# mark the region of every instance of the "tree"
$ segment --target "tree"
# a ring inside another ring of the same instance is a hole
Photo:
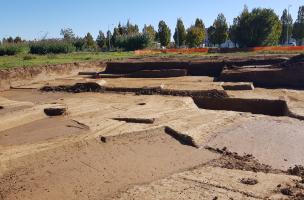
[[[279,18],[272,9],[268,9],[256,8],[249,12],[246,6],[241,14],[241,15],[237,17],[234,21],[233,27],[232,28],[234,36],[233,36],[236,40],[240,47],[244,47],[265,46],[278,45],[282,29],[282,26]]]
[[[111,43],[113,35],[112,37],[112,35],[111,31],[107,31],[106,44],[106,48],[107,46],[108,50],[111,50],[113,44]]]
[[[85,48],[85,42],[84,38],[76,37],[73,41],[73,45],[75,46],[77,52],[78,51],[83,51]]]
[[[192,26],[187,30],[187,34],[186,41],[187,45],[192,48],[193,47],[197,47],[201,45],[205,38],[205,30],[204,32],[202,28],[196,26]]]
[[[117,37],[116,43],[117,47],[122,49],[130,51],[133,50],[142,49],[146,48],[150,45],[151,41],[148,35],[149,34],[139,33],[137,34],[121,35]]]
[[[15,36],[14,43],[21,43],[22,41],[21,37],[17,36],[16,38]]]
[[[135,35],[139,33],[139,30],[138,25],[134,24],[136,25],[134,25],[128,20],[126,27],[127,36],[128,35]]]
[[[118,27],[118,28],[115,27],[113,31],[113,34],[111,38],[111,46],[116,47],[117,47],[117,38],[122,35],[127,35],[125,34],[121,34],[121,30],[123,30],[122,27]]]
[[[228,37],[228,27],[225,16],[221,13],[220,13],[215,21],[214,22],[212,27],[208,28],[208,38],[211,43],[215,45],[216,44],[220,45],[226,41]]]
[[[71,40],[75,39],[75,36],[72,29],[70,28],[63,28],[65,29],[61,29],[60,34],[61,35],[63,36],[64,40],[69,41],[73,41]]]
[[[202,30],[203,28],[205,32],[205,26],[202,20],[202,19],[197,18],[195,22],[195,27],[201,28]]]
[[[228,36],[231,41],[235,44],[236,47],[237,45],[237,39],[238,41],[237,36],[236,27],[237,29],[237,27],[233,25],[229,27]],[[235,21],[238,19],[235,18],[233,24],[237,24],[236,23]]]
[[[166,47],[167,46],[170,44],[171,35],[171,31],[164,21],[160,21],[158,27],[158,33],[159,41],[161,44],[161,45]]]
[[[293,37],[297,40],[300,45],[304,44],[304,6],[300,6],[302,7],[299,7],[298,16],[296,22],[294,23],[293,30]]]
[[[186,32],[183,22],[181,18],[178,18],[177,21],[175,32],[173,37],[176,45],[178,47],[185,45],[186,39]]]
[[[9,36],[11,37],[9,37],[6,39],[7,43],[14,43],[14,41],[13,37]]]
[[[106,46],[106,38],[103,32],[101,31],[99,31],[99,35],[97,37],[96,42],[99,48],[102,49]]]
[[[209,44],[212,44],[214,47],[217,43],[216,40],[215,36],[216,38],[216,33],[215,33],[216,31],[214,26],[210,26],[207,30],[208,40]]]
[[[84,38],[86,48],[91,50],[95,49],[96,45],[95,47],[95,42],[91,34],[88,32],[86,36]]]
[[[143,33],[148,35],[151,41],[155,41],[156,39],[156,35],[157,33],[152,25],[148,25],[148,27],[145,23],[143,30],[142,31]]]
[[[282,32],[280,38],[281,43],[284,44],[286,42],[290,41],[290,39],[292,34],[293,22],[292,16],[290,14],[289,15],[287,10],[286,8],[283,12],[283,13],[281,17],[282,28]],[[288,39],[287,36],[287,32],[288,34]]]

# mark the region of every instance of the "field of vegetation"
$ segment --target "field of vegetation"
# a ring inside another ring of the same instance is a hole
[[[51,64],[58,64],[78,62],[99,61],[116,60],[133,57],[136,57],[133,52],[75,52],[77,53],[61,54],[50,54],[44,55],[22,54],[18,54],[14,56],[0,56],[0,69],[6,69],[16,67],[20,67],[37,66]]]

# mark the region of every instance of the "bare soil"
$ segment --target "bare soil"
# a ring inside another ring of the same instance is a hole
[[[70,65],[60,71],[59,67],[50,67],[50,72],[45,69],[40,72],[36,70],[32,79],[28,75],[32,69],[25,73],[24,80],[13,70],[11,75],[5,79],[5,87],[16,81],[14,88],[0,93],[0,200],[23,199],[118,199],[124,200],[139,199],[283,199],[303,199],[303,147],[304,91],[297,88],[280,88],[276,89],[257,87],[252,80],[245,83],[227,83],[217,82],[217,76],[222,73],[225,64],[230,74],[236,71],[247,72],[276,73],[276,70],[264,69],[261,65],[275,65],[281,68],[299,63],[297,58],[288,61],[281,55],[245,57],[164,58],[148,58],[109,63],[106,73],[117,73],[103,78],[97,76],[103,69],[104,64],[100,63],[96,66],[76,66]],[[118,73],[126,74],[140,70],[154,70],[156,77],[162,69],[171,70],[179,69],[186,70],[190,76],[154,78],[142,77],[137,78],[117,77]],[[75,72],[100,67],[100,71],[77,76]],[[50,116],[45,110],[57,111],[58,116]],[[241,67],[245,65],[256,65],[257,67]],[[233,86],[225,89],[224,85]]]

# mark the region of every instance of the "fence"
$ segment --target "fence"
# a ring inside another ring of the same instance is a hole
[[[154,50],[136,50],[135,53],[137,55],[156,54],[161,53],[178,53],[182,54],[201,53],[225,53],[246,52],[299,52],[303,51],[304,54],[304,46],[270,46],[268,47],[261,47],[241,48],[195,48],[175,49]]]

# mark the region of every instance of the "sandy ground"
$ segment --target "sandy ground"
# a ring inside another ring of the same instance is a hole
[[[40,92],[39,88],[46,85],[71,85],[78,82],[88,82],[88,77],[77,77],[38,82],[0,93],[0,199],[268,199],[292,199],[296,194],[289,196],[282,194],[278,185],[293,187],[300,178],[275,171],[267,173],[233,167],[229,168],[212,164],[225,156],[204,147],[225,148],[240,155],[252,154],[258,162],[266,164],[275,169],[285,170],[296,165],[304,165],[304,161],[301,155],[302,150],[304,121],[287,117],[275,117],[230,111],[219,111],[199,109],[190,97],[184,97],[153,95],[137,95],[133,93],[90,93]],[[183,90],[224,90],[219,83],[213,82],[211,77],[180,77],[164,79],[104,79],[107,85],[113,87],[150,87],[161,86],[166,89]],[[226,91],[231,98],[249,98],[282,99],[286,101],[290,110],[300,115],[304,113],[304,92],[297,90],[276,89],[276,90],[257,88],[252,91]],[[50,117],[44,113],[44,108],[63,106],[67,111],[64,116]],[[257,184],[249,186],[240,182],[244,178],[257,179]],[[236,161],[229,160],[230,165]]]

